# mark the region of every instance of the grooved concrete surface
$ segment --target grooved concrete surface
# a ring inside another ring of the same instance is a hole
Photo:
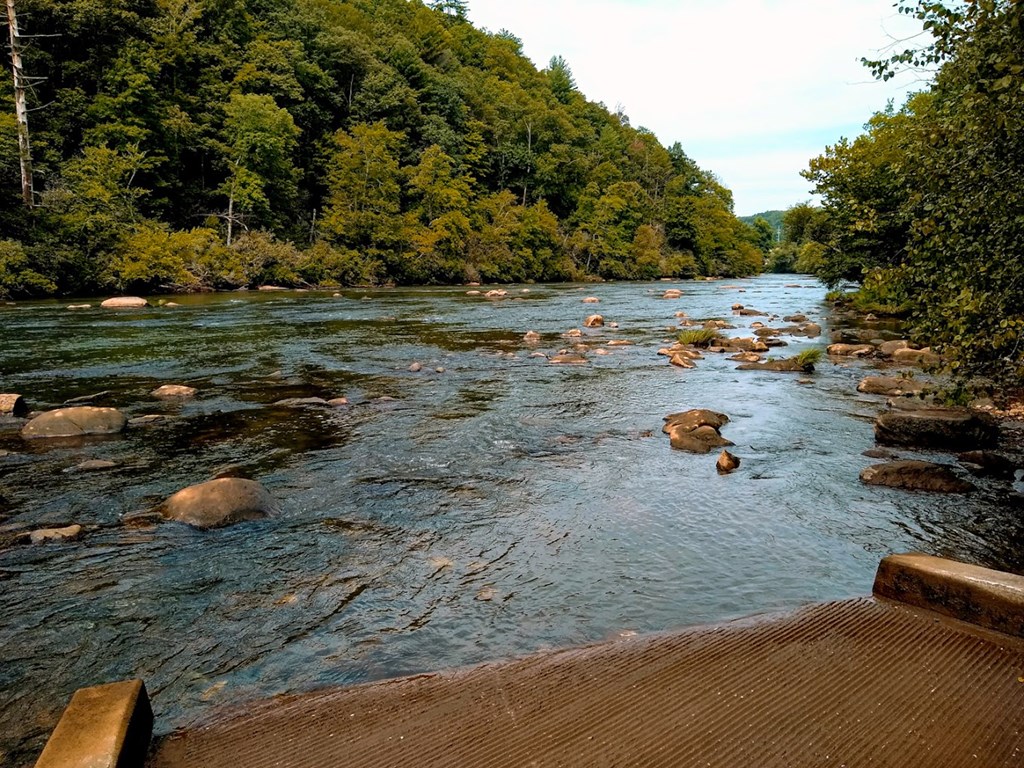
[[[625,640],[462,670],[273,700],[220,716],[163,740],[149,764],[154,768],[327,768],[411,766],[1004,766],[1024,765],[1024,642],[901,605],[865,598],[812,606],[789,614]]]

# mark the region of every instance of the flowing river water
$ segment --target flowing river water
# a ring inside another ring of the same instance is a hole
[[[779,355],[825,345],[834,322],[826,312],[823,287],[807,278],[766,276],[731,282],[518,286],[501,302],[466,295],[466,288],[430,288],[200,295],[174,298],[183,306],[116,312],[36,302],[0,307],[0,392],[20,392],[40,411],[90,393],[134,416],[159,413],[169,417],[110,440],[23,441],[14,422],[0,424],[0,534],[74,522],[87,528],[78,542],[0,548],[0,764],[29,765],[76,687],[141,676],[150,690],[160,733],[182,725],[217,705],[320,687],[355,683],[763,612],[867,593],[879,558],[892,551],[919,550],[1020,572],[1024,567],[1020,490],[990,479],[968,496],[937,496],[863,486],[857,479],[884,399],[855,392],[871,363],[822,361],[813,375],[741,371],[725,356],[708,355],[693,371],[674,368],[658,355],[678,312],[729,319],[744,336],[755,317],[732,317],[734,301],[780,316],[801,311],[825,327],[820,339],[791,338]],[[123,516],[148,509],[181,487],[228,473],[259,479],[281,504],[278,517],[209,532],[169,523],[145,529],[121,525]],[[696,407],[722,411],[732,419],[722,430],[743,464],[728,477],[717,474],[714,457],[675,452],[661,429],[663,415]],[[585,332],[589,344],[629,340],[583,366],[557,366],[530,354],[572,345],[559,336],[595,310],[620,326]],[[178,403],[153,400],[149,392],[165,382],[197,386],[198,397]],[[273,405],[284,398],[347,396],[343,407]],[[112,459],[119,467],[98,473],[75,470],[84,459]],[[536,349],[521,340],[530,328],[543,335]],[[682,299],[662,300],[665,287],[682,287]]]

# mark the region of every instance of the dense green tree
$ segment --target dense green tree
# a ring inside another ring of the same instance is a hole
[[[541,72],[524,56],[521,41],[506,30],[493,34],[473,28],[462,0],[352,0],[282,0],[273,3],[216,0],[19,0],[26,34],[39,35],[25,52],[27,69],[40,77],[31,94],[35,176],[42,204],[31,211],[19,205],[19,172],[11,93],[0,94],[0,202],[0,235],[19,247],[7,249],[5,283],[20,295],[130,288],[187,290],[278,282],[452,281],[477,275],[489,280],[568,279],[693,274],[699,245],[714,241],[715,258],[701,258],[701,269],[734,269],[740,241],[751,237],[736,225],[729,191],[686,156],[678,144],[666,150],[649,130],[632,127],[625,113],[585,100],[565,59],[555,56]]]
[[[889,77],[898,66],[937,67],[929,90],[910,99],[903,109],[875,115],[859,138],[840,142],[814,161],[808,173],[824,196],[829,235],[817,257],[817,273],[834,282],[844,277],[864,282],[859,297],[908,310],[919,338],[943,351],[953,369],[966,375],[981,374],[1017,384],[1024,380],[1024,265],[1019,256],[1024,237],[1024,4],[1016,0],[958,3],[900,1],[900,10],[921,20],[933,38],[929,46],[897,52],[883,61],[868,62],[880,77]]]

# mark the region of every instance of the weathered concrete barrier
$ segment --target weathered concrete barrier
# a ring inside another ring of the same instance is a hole
[[[930,610],[963,621],[1018,637],[1024,637],[1024,577],[923,554],[902,554],[885,557],[878,567],[873,588],[874,595]]]
[[[75,693],[36,763],[34,768],[142,768],[147,754],[152,733],[153,715],[145,685],[140,679],[80,689]]]

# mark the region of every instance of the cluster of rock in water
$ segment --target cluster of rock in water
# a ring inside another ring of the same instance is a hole
[[[1006,456],[995,451],[1000,439],[1000,424],[991,414],[968,408],[941,407],[929,399],[935,390],[927,381],[901,376],[865,376],[856,387],[860,393],[888,396],[887,410],[877,417],[874,427],[876,444],[889,447],[870,449],[864,455],[887,461],[867,467],[859,475],[865,484],[912,490],[957,493],[971,492],[976,487],[947,465],[899,457],[892,449],[921,450],[957,453],[960,466],[974,474],[992,476],[1012,481],[1020,467]],[[819,337],[823,328],[800,314],[781,318],[788,326],[772,329],[759,321],[753,322],[754,337],[725,337],[716,334],[736,327],[720,319],[692,322],[684,312],[676,312],[682,328],[697,328],[715,333],[714,338],[699,345],[679,342],[658,352],[679,368],[693,368],[705,353],[732,354],[732,360],[742,363],[736,370],[753,370],[813,372],[813,364],[802,364],[798,357],[762,363],[762,354],[774,347],[788,344],[779,336]],[[871,358],[901,366],[933,367],[941,363],[940,357],[927,348],[919,348],[907,340],[880,340],[872,330],[838,332],[825,352],[832,360]],[[668,434],[673,449],[704,455],[717,447],[734,445],[718,432],[729,421],[728,416],[701,408],[666,416],[663,431]],[[718,461],[718,472],[727,473],[739,466],[739,459],[724,450]],[[737,303],[730,307],[736,316],[767,316]],[[683,292],[673,289],[664,293],[664,299],[679,299]]]
[[[999,443],[999,422],[988,414],[964,408],[941,408],[926,400],[932,390],[927,382],[904,376],[867,376],[856,387],[861,393],[889,396],[888,409],[875,421],[875,440],[881,447],[864,452],[867,456],[888,461],[865,468],[859,475],[864,483],[904,489],[964,493],[975,487],[956,473],[950,466],[900,458],[892,448],[959,452],[959,463],[971,472],[1013,480],[1019,467],[1005,456],[992,450]],[[788,344],[782,336],[818,338],[823,328],[800,313],[781,318],[786,326],[773,328],[754,320],[752,337],[726,337],[719,332],[736,328],[720,318],[694,322],[683,312],[676,312],[680,328],[713,331],[709,340],[700,346],[678,342],[657,351],[678,368],[691,368],[706,354],[731,354],[741,370],[813,372],[813,366],[793,358],[763,362],[763,353]],[[278,510],[274,498],[258,481],[226,476],[181,489],[152,510],[126,521],[175,520],[205,530],[270,516]],[[68,404],[64,407],[37,414],[30,413],[23,396],[16,394],[0,394],[0,417],[27,419],[20,432],[25,440],[70,438],[112,434],[162,418],[156,415],[129,419],[115,408]],[[730,421],[727,415],[702,408],[665,416],[663,430],[675,450],[704,455],[721,448],[715,467],[723,475],[739,468],[741,460],[726,449],[735,445],[719,432]],[[938,356],[905,340],[877,340],[870,331],[840,331],[825,351],[831,359],[876,358],[900,365],[929,366],[939,362]],[[544,358],[554,365],[588,364],[587,354],[608,355],[610,348],[634,343],[623,339],[608,339],[596,348],[583,341],[584,331],[575,327],[560,336],[574,343],[550,355],[535,350],[531,356]],[[84,532],[80,524],[29,531],[20,537],[30,543],[75,539]],[[197,396],[197,389],[183,385],[163,385],[150,394],[157,399],[185,399]],[[292,398],[274,403],[281,406],[345,406],[348,399]],[[131,309],[149,306],[145,299],[122,297],[101,303],[109,309]],[[585,329],[618,328],[599,314],[589,314],[582,323]],[[730,307],[736,316],[778,318],[737,303]],[[494,300],[507,299],[509,291],[496,289],[483,292],[471,289],[468,294]],[[82,463],[78,470],[114,469],[114,462],[95,460]],[[542,336],[531,329],[522,339],[531,348],[542,343]],[[684,295],[680,289],[667,289],[661,298],[675,301]],[[601,303],[599,297],[587,296],[581,302],[589,305]],[[425,369],[416,361],[407,370],[417,373]]]

